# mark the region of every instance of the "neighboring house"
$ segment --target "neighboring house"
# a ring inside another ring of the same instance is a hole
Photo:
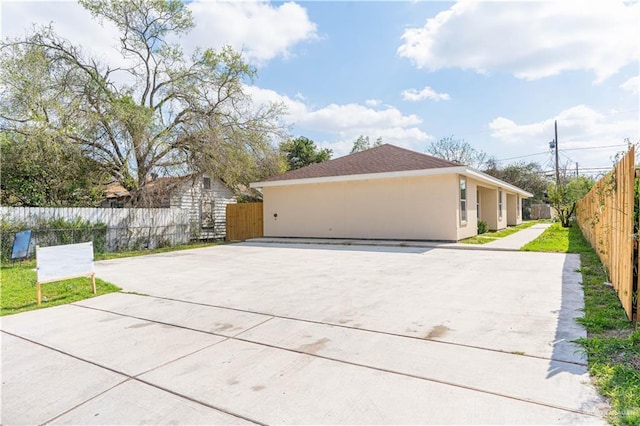
[[[491,231],[522,223],[522,199],[532,197],[528,192],[469,167],[391,145],[385,145],[288,172],[250,185],[263,190],[264,210],[264,235],[268,237],[299,237],[393,239],[455,241],[476,235],[478,220],[485,221]]]
[[[236,203],[236,199],[232,190],[219,179],[204,174],[179,177],[158,177],[147,182],[143,190],[137,195],[140,199],[136,205],[162,208],[177,207],[189,210],[190,214],[191,230],[194,238],[207,239],[224,238],[226,233],[226,204]],[[132,207],[132,194],[118,183],[113,183],[108,185],[105,191],[105,200],[101,206],[115,208]]]

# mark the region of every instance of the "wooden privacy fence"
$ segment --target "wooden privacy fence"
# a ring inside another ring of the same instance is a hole
[[[240,203],[236,204],[228,204],[226,207],[226,221],[227,241],[244,241],[248,239],[262,237],[263,235],[263,203]]]
[[[616,165],[613,170],[597,182],[586,196],[577,203],[576,210],[577,221],[585,237],[596,251],[602,262],[607,269],[612,284],[629,318],[636,320],[639,306],[637,298],[637,278],[634,280],[634,251],[635,247],[634,222],[634,182],[635,178],[634,151],[633,147]]]

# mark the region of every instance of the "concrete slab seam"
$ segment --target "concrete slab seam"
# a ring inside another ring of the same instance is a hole
[[[52,423],[61,417],[67,414],[93,400],[103,395],[119,386],[135,379],[127,378],[121,382],[116,384],[117,385],[112,386],[101,392],[70,408],[55,416],[42,423],[44,425]]]
[[[110,313],[121,316],[175,327],[221,337],[227,337],[223,340],[206,347],[209,348],[225,341],[234,340],[280,350],[317,358],[344,364],[411,378],[427,381],[444,385],[519,401],[535,405],[544,406],[551,408],[597,418],[602,418],[599,416],[582,410],[564,407],[530,399],[517,397],[462,384],[406,373],[384,368],[372,366],[322,355],[314,354],[289,348],[283,347],[240,337],[237,337],[240,333],[233,337],[223,336],[214,332],[209,332],[193,329],[189,327],[171,324],[160,321],[114,312],[99,308],[75,305],[82,308]],[[140,376],[154,370],[160,367],[156,367],[134,377],[134,379],[147,383]],[[277,316],[272,317],[252,327],[254,329]],[[383,334],[390,334],[399,337],[412,338],[414,337],[381,332]],[[343,327],[375,333],[380,333],[378,332],[350,327]],[[167,365],[185,357],[184,356],[168,362],[162,365]],[[313,322],[324,325],[333,326],[332,324]],[[508,353],[508,352],[494,350],[495,352]],[[201,349],[192,353],[200,352]],[[432,341],[429,339],[419,339]],[[545,359],[541,357],[534,357]]]
[[[151,372],[155,370],[166,366],[190,356],[220,344],[229,340],[233,339],[238,335],[251,330],[273,319],[273,317],[267,319],[258,324],[244,330],[233,336],[226,336],[221,334],[217,334],[212,332],[208,332],[174,324],[143,318],[130,315],[126,315],[102,309],[80,305],[75,305],[79,307],[100,311],[122,316],[129,318],[133,318],[160,324],[202,333],[219,337],[224,337],[224,339],[218,342],[205,346],[194,351],[168,361],[162,364],[142,372],[133,377],[135,378]]]
[[[51,350],[78,360],[123,376],[127,379],[109,389],[110,390],[128,381],[133,380],[190,401],[206,407],[244,420],[255,424],[267,426],[266,424],[237,413],[232,412],[195,399],[190,397],[162,387],[115,369],[77,356],[66,352],[56,348],[4,330],[0,330],[0,332]],[[105,391],[67,411],[55,417],[54,420],[102,394],[106,392]]]
[[[518,401],[559,410],[601,419],[602,417],[592,413],[577,409],[555,405],[527,398],[516,397],[475,387],[413,374],[401,372],[385,368],[372,366],[322,355],[315,353],[314,354],[294,349],[286,348],[261,342],[253,341],[249,339],[239,338],[234,338],[233,340],[264,346],[275,349],[283,350],[339,363],[373,370],[415,379],[427,381],[453,387],[460,388],[480,393],[486,394]]]
[[[331,323],[294,317],[280,315],[224,306],[184,300],[161,296],[144,296],[170,301],[228,310],[264,316],[269,316],[273,318],[283,319],[328,326],[373,333],[405,338],[422,341],[428,341],[436,343],[469,348],[492,352],[507,354],[511,354],[513,352],[466,344],[434,339],[407,335],[385,331],[375,330],[350,326],[345,324]],[[526,354],[517,355],[520,356],[582,366],[587,366],[587,363],[550,358],[536,355]],[[77,304],[76,306],[80,306],[86,308],[100,310],[100,309]],[[200,329],[195,331],[203,332]]]

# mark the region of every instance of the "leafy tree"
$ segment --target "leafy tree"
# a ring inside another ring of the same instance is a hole
[[[351,154],[363,151],[371,148],[376,147],[383,145],[382,137],[378,137],[372,145],[368,136],[360,135],[354,142],[352,147]]]
[[[271,140],[283,136],[284,130],[279,120],[283,111],[281,104],[254,105],[243,87],[255,77],[257,71],[244,62],[240,54],[228,46],[220,50],[198,49],[188,58],[174,41],[195,26],[190,11],[181,0],[129,0],[125,1],[79,0],[98,22],[109,21],[120,30],[120,52],[126,65],[118,67],[102,63],[84,53],[81,48],[58,36],[51,27],[40,28],[23,38],[3,41],[0,55],[0,130],[39,139],[53,137],[65,144],[71,143],[94,160],[96,164],[133,193],[140,190],[152,175],[182,175],[194,172],[210,172],[234,187],[273,172],[281,167],[278,154]]]
[[[585,176],[578,176],[568,179],[562,179],[559,185],[554,182],[548,186],[548,197],[551,205],[556,211],[563,227],[569,227],[575,211],[577,201],[581,199],[591,188],[594,184],[593,178]]]
[[[295,170],[312,164],[319,163],[329,160],[332,154],[332,150],[326,148],[320,149],[316,146],[314,141],[301,135],[300,137],[283,142],[280,145],[280,151],[285,156],[289,170]]]
[[[487,153],[477,150],[463,139],[454,138],[453,136],[445,137],[436,142],[432,142],[427,149],[428,153],[437,157],[460,164],[469,166],[478,169],[482,169],[491,159]]]
[[[104,173],[96,173],[96,163],[80,151],[76,145],[61,142],[55,138],[25,138],[24,136],[4,133],[0,137],[0,151],[2,155],[2,174],[0,198],[2,205],[19,206],[91,206],[97,204],[102,198],[102,190],[109,177]]]
[[[544,175],[544,172],[540,164],[536,162],[519,162],[508,165],[504,167],[499,167],[495,161],[489,161],[487,168],[483,171],[492,176],[532,193],[533,195],[532,202],[541,202],[544,198],[544,193],[547,189],[550,180]]]

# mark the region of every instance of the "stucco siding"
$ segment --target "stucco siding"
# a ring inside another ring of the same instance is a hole
[[[490,188],[481,188],[481,219],[486,222],[489,230],[495,230],[499,229],[498,214],[498,190]]]
[[[507,194],[507,226],[514,226],[522,223],[522,217],[521,210],[519,213],[518,204],[518,196],[515,194]]]
[[[464,224],[460,219],[461,212],[459,207],[456,211],[458,219],[457,239],[459,240],[471,237],[477,235],[477,226],[478,222],[477,215],[477,193],[478,184],[475,180],[467,178],[467,220]],[[459,202],[457,206],[460,206]]]
[[[326,183],[264,187],[264,236],[277,237],[358,238],[387,239],[437,240],[453,241],[458,239],[459,211],[459,176],[453,175],[426,176]]]
[[[498,211],[498,223],[497,230],[503,229],[507,227],[507,194],[502,188],[498,188],[498,203],[497,207]],[[500,205],[500,192],[501,194],[501,208]]]

